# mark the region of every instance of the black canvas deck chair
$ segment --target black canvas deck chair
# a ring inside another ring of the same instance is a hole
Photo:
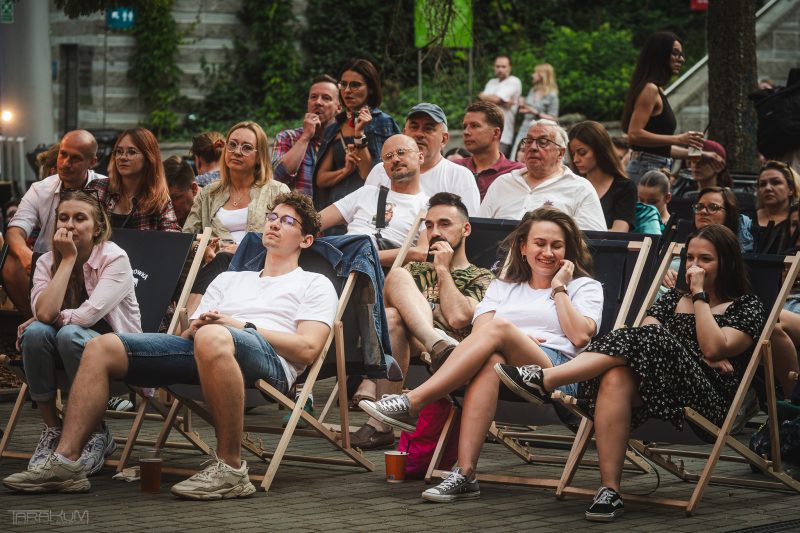
[[[776,404],[770,337],[784,302],[800,269],[800,253],[790,257],[744,254],[754,289],[768,311],[768,317],[754,349],[737,392],[720,428],[689,407],[684,408],[686,423],[684,430],[679,432],[670,424],[652,419],[632,433],[629,445],[657,465],[685,481],[695,483],[691,496],[685,500],[622,493],[625,501],[655,505],[682,510],[689,516],[695,511],[707,486],[711,483],[752,488],[800,492],[800,483],[783,472],[778,446]],[[760,457],[729,433],[759,365],[763,363],[766,382],[767,405],[772,447],[772,461]],[[555,392],[553,398],[583,417],[566,466],[556,489],[556,497],[560,499],[570,495],[592,498],[596,490],[574,487],[571,484],[578,467],[583,464],[583,458],[594,432],[593,422],[575,407],[574,399]],[[729,461],[748,464],[763,472],[770,480],[713,475],[719,461]],[[651,285],[646,302],[637,316],[635,324],[640,324],[650,304],[655,300],[660,284],[673,256],[680,253],[682,245],[675,242],[665,257]],[[675,444],[708,446],[709,441],[699,438],[698,432],[707,434],[713,443],[710,453],[687,450],[669,449],[655,443],[669,442]],[[700,474],[686,471],[682,461],[675,462],[672,458],[683,456],[704,458],[706,462]],[[721,455],[726,446],[736,453],[731,456]],[[781,275],[787,269],[783,282]]]
[[[114,229],[111,240],[126,251],[133,271],[136,295],[140,308],[143,332],[157,332],[169,306],[186,264],[191,255],[195,237],[191,234],[175,232],[141,231],[125,229]],[[8,420],[0,446],[0,458],[30,459],[31,451],[21,452],[9,450],[8,446],[23,407],[28,388],[27,384],[23,384]],[[178,306],[185,305],[191,285],[202,260],[203,252],[210,236],[210,228],[202,234],[187,276],[187,282],[178,301]],[[145,415],[148,405],[158,405],[142,395],[142,399],[135,413],[121,413],[108,410],[107,415],[117,418],[134,416],[134,427],[138,427]],[[122,438],[114,438],[125,445],[120,459],[107,459],[105,463],[121,470],[135,441]],[[24,380],[21,361],[8,362],[14,372]],[[130,392],[122,383],[112,384],[112,390]],[[59,382],[63,389],[68,388],[66,376],[63,372]],[[177,324],[177,316],[174,316],[169,330],[173,332]],[[151,416],[162,417],[156,413]]]
[[[318,418],[302,409],[318,380],[336,376],[338,381],[344,383],[348,373],[364,373],[364,362],[359,350],[348,349],[358,344],[357,307],[371,290],[369,280],[355,271],[345,277],[339,276],[333,266],[312,248],[302,251],[299,263],[303,269],[323,274],[331,280],[340,296],[332,329],[318,357],[295,382],[303,385],[298,390],[296,399],[282,393],[263,380],[257,381],[254,388],[246,388],[245,406],[250,407],[276,402],[292,411],[287,425],[252,424],[245,420],[242,448],[267,464],[266,474],[249,474],[252,480],[261,482],[261,489],[269,490],[283,461],[356,467],[368,471],[374,471],[374,465],[361,452],[350,445],[350,431],[336,431],[332,425],[324,423],[321,419],[330,414],[331,406],[327,405]],[[161,448],[172,430],[177,429],[197,450],[210,455],[213,448],[203,440],[197,432],[177,422],[178,415],[184,407],[213,426],[212,418],[202,398],[202,391],[199,385],[176,385],[166,388],[175,399],[155,443],[155,448]],[[336,456],[286,453],[293,437],[311,437],[324,440],[337,451]],[[350,427],[346,387],[337,388],[339,426],[346,428]],[[278,435],[278,442],[272,447],[267,447],[261,435]],[[163,468],[167,472],[187,475],[194,474],[194,470],[178,468]],[[307,423],[309,429],[297,429],[300,419]],[[369,236],[364,236],[365,242],[372,247]]]
[[[588,242],[595,264],[595,278],[602,283],[604,292],[604,307],[599,334],[624,326],[640,280],[649,262],[654,260],[657,250],[650,237],[632,234],[605,232],[595,232]],[[539,443],[544,450],[556,443],[555,447],[569,445],[573,439],[570,435],[549,435],[539,431],[532,431],[531,426],[562,425],[566,419],[550,405],[534,405],[523,401],[505,388],[501,387],[495,419],[488,432],[498,442],[527,463],[564,465],[567,459],[563,454],[543,453],[530,445]],[[556,478],[499,475],[480,471],[478,478],[483,482],[555,488],[558,482]],[[426,475],[426,482],[435,477],[445,477],[449,472],[438,469],[454,420],[456,407],[454,406],[442,432]],[[649,472],[651,468],[632,453],[627,456],[631,468],[639,472]],[[464,395],[464,389],[460,389],[451,394],[457,402]]]

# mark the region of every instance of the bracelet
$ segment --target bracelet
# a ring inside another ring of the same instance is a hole
[[[566,295],[567,291],[567,287],[566,285],[562,285],[560,286],[552,289],[551,294],[551,299],[555,299],[556,294],[564,292]]]

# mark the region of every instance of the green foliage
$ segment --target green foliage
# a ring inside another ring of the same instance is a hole
[[[554,66],[559,87],[560,113],[582,113],[590,119],[603,121],[618,120],[621,114],[630,78],[638,53],[631,45],[631,33],[627,30],[612,30],[607,23],[592,31],[576,31],[566,27],[546,26],[543,30],[545,38],[542,44],[514,54],[514,71],[523,81],[525,95],[530,84],[530,74],[536,64],[547,62]]]

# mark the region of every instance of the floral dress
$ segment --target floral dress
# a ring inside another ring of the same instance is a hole
[[[695,314],[675,313],[675,308],[683,294],[675,289],[667,291],[649,310],[647,314],[659,320],[662,324],[615,330],[588,345],[586,352],[596,352],[623,357],[640,380],[638,392],[643,402],[642,406],[633,408],[631,424],[635,428],[651,417],[671,422],[678,430],[683,428],[683,408],[689,406],[717,425],[723,422],[746,368],[752,348],[729,360],[734,368],[733,374],[723,375],[703,362],[696,334]],[[765,321],[765,313],[761,301],[754,295],[743,295],[732,302],[723,313],[713,315],[719,327],[731,327],[747,334],[757,340]],[[593,415],[600,382],[600,377],[581,383],[579,396],[588,401],[590,411]]]

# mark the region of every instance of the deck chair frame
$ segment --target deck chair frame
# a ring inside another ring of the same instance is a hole
[[[539,441],[567,443],[573,442],[573,437],[562,435],[544,435],[536,431],[515,431],[493,422],[489,429],[489,435],[528,464],[534,463],[564,465],[568,459],[562,456],[535,453],[527,446],[521,444],[518,439],[523,438]],[[628,241],[628,251],[639,251],[621,303],[616,315],[612,329],[624,328],[626,318],[629,314],[641,277],[646,268],[652,241],[648,236],[641,241]],[[454,406],[444,426],[425,476],[426,482],[430,482],[433,477],[445,477],[451,472],[438,469],[455,420],[456,407]],[[559,480],[521,476],[500,475],[482,472],[477,475],[482,482],[553,488],[557,486]],[[639,472],[651,472],[651,467],[634,453],[627,452],[628,469]],[[596,462],[586,464],[596,466]]]
[[[684,481],[696,483],[691,495],[687,500],[642,496],[623,493],[623,498],[627,501],[683,510],[690,517],[697,508],[705,490],[710,483],[715,483],[759,489],[794,491],[800,493],[800,483],[783,471],[780,457],[771,344],[769,340],[783,305],[800,270],[800,252],[794,256],[786,257],[784,262],[789,268],[760,335],[737,392],[721,427],[717,426],[689,407],[683,408],[686,419],[707,432],[715,438],[711,453],[706,453],[662,448],[646,445],[642,440],[630,439],[629,445],[653,462]],[[772,461],[761,457],[729,434],[752,381],[758,366],[762,361],[764,365],[771,444]],[[566,466],[556,489],[556,498],[563,499],[567,494],[590,498],[594,496],[595,491],[571,486],[572,481],[587,449],[594,431],[593,421],[574,408],[574,399],[561,394],[554,394],[553,398],[583,418]],[[756,467],[773,480],[767,481],[714,475],[715,467],[721,459],[747,463]],[[640,324],[650,304],[654,301],[665,273],[669,266],[673,256],[679,254],[683,245],[675,242],[664,258],[648,293],[648,298],[637,316],[636,325]],[[706,458],[705,466],[699,475],[686,471],[682,463],[675,463],[670,457],[679,455]],[[729,456],[721,455],[725,447],[731,448],[737,455]]]

